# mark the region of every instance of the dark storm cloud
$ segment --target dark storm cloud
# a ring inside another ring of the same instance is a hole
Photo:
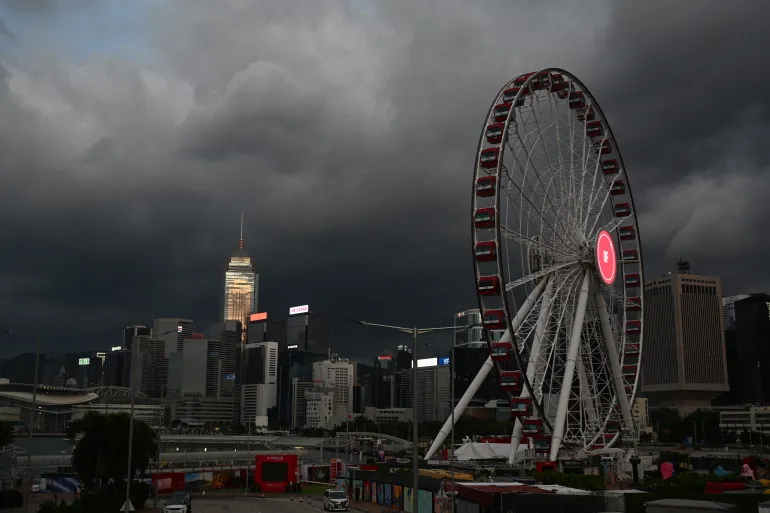
[[[707,1],[697,11],[669,4],[636,6],[604,3],[442,1],[413,3],[360,1],[261,2],[184,0],[153,7],[144,39],[152,50],[152,61],[144,64],[116,56],[75,63],[46,48],[52,58],[5,65],[0,80],[0,172],[0,216],[5,219],[0,264],[0,323],[46,334],[51,346],[78,348],[111,346],[123,325],[163,316],[192,317],[203,326],[217,317],[219,274],[237,243],[239,212],[245,212],[247,249],[261,274],[260,307],[280,317],[290,305],[307,303],[340,319],[357,316],[392,324],[447,325],[452,312],[475,306],[470,250],[469,202],[474,152],[484,114],[500,85],[512,75],[549,65],[567,68],[588,84],[612,122],[633,178],[650,272],[659,272],[680,255],[691,258],[697,271],[724,275],[728,292],[770,288],[766,275],[754,275],[745,260],[760,261],[767,244],[752,236],[770,183],[762,141],[769,128],[762,90],[761,4],[728,10]],[[342,349],[360,356],[381,351],[383,336],[347,329],[338,332]]]

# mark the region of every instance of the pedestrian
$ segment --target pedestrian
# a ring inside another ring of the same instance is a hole
[[[360,494],[360,487],[357,485],[356,484],[355,491],[355,502],[359,502]]]

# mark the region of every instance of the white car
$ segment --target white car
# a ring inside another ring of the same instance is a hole
[[[190,509],[187,503],[182,498],[172,497],[172,499],[164,505],[163,513],[190,513]]]
[[[341,490],[326,490],[324,493],[324,511],[348,511],[348,498],[346,493]]]

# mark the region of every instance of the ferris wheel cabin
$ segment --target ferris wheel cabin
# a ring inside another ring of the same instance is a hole
[[[476,228],[482,229],[487,228],[493,228],[495,225],[495,209],[492,207],[488,208],[481,208],[476,210],[474,217],[474,221]]]
[[[616,159],[609,159],[602,161],[601,165],[604,175],[617,174],[619,171],[619,165]]]
[[[522,418],[530,416],[532,414],[533,410],[532,400],[529,398],[515,397],[511,399],[510,407],[511,405],[511,416],[514,418]]]
[[[482,168],[487,169],[492,169],[497,168],[498,164],[499,156],[499,148],[488,148],[481,151],[479,159],[479,163]]]
[[[495,241],[483,241],[477,243],[475,248],[474,255],[477,262],[484,262],[495,261],[497,258],[497,250]]]
[[[513,345],[509,342],[500,341],[492,343],[491,353],[491,357],[493,361],[502,361],[507,360],[511,355],[512,357]]]
[[[499,276],[495,275],[491,275],[487,276],[480,276],[477,286],[479,294],[485,296],[492,296],[499,295],[501,291],[500,282]]]
[[[491,144],[498,144],[502,141],[503,137],[504,123],[494,123],[487,126],[485,130],[485,136],[487,140]]]
[[[511,103],[501,103],[503,104],[496,105],[493,112],[494,120],[499,123],[501,122],[505,122],[508,118],[512,105]]]
[[[503,309],[494,309],[490,310],[485,310],[483,318],[483,324],[486,329],[494,331],[497,330],[502,330],[506,328],[506,322],[505,313]]]
[[[517,370],[518,371],[500,371],[500,382],[501,388],[505,391],[512,393],[520,393],[523,385],[522,380],[521,372]]]
[[[496,191],[496,176],[483,176],[477,179],[476,194],[480,197],[490,197],[495,195]]]

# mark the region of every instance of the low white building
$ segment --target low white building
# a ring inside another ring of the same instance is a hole
[[[770,435],[770,407],[758,406],[747,406],[739,408],[728,408],[720,409],[719,415],[720,419],[720,429],[723,431],[740,433],[744,431],[759,433],[766,435]]]
[[[412,408],[392,408],[380,409],[373,407],[365,407],[365,417],[379,424],[380,423],[410,422],[412,419]]]

